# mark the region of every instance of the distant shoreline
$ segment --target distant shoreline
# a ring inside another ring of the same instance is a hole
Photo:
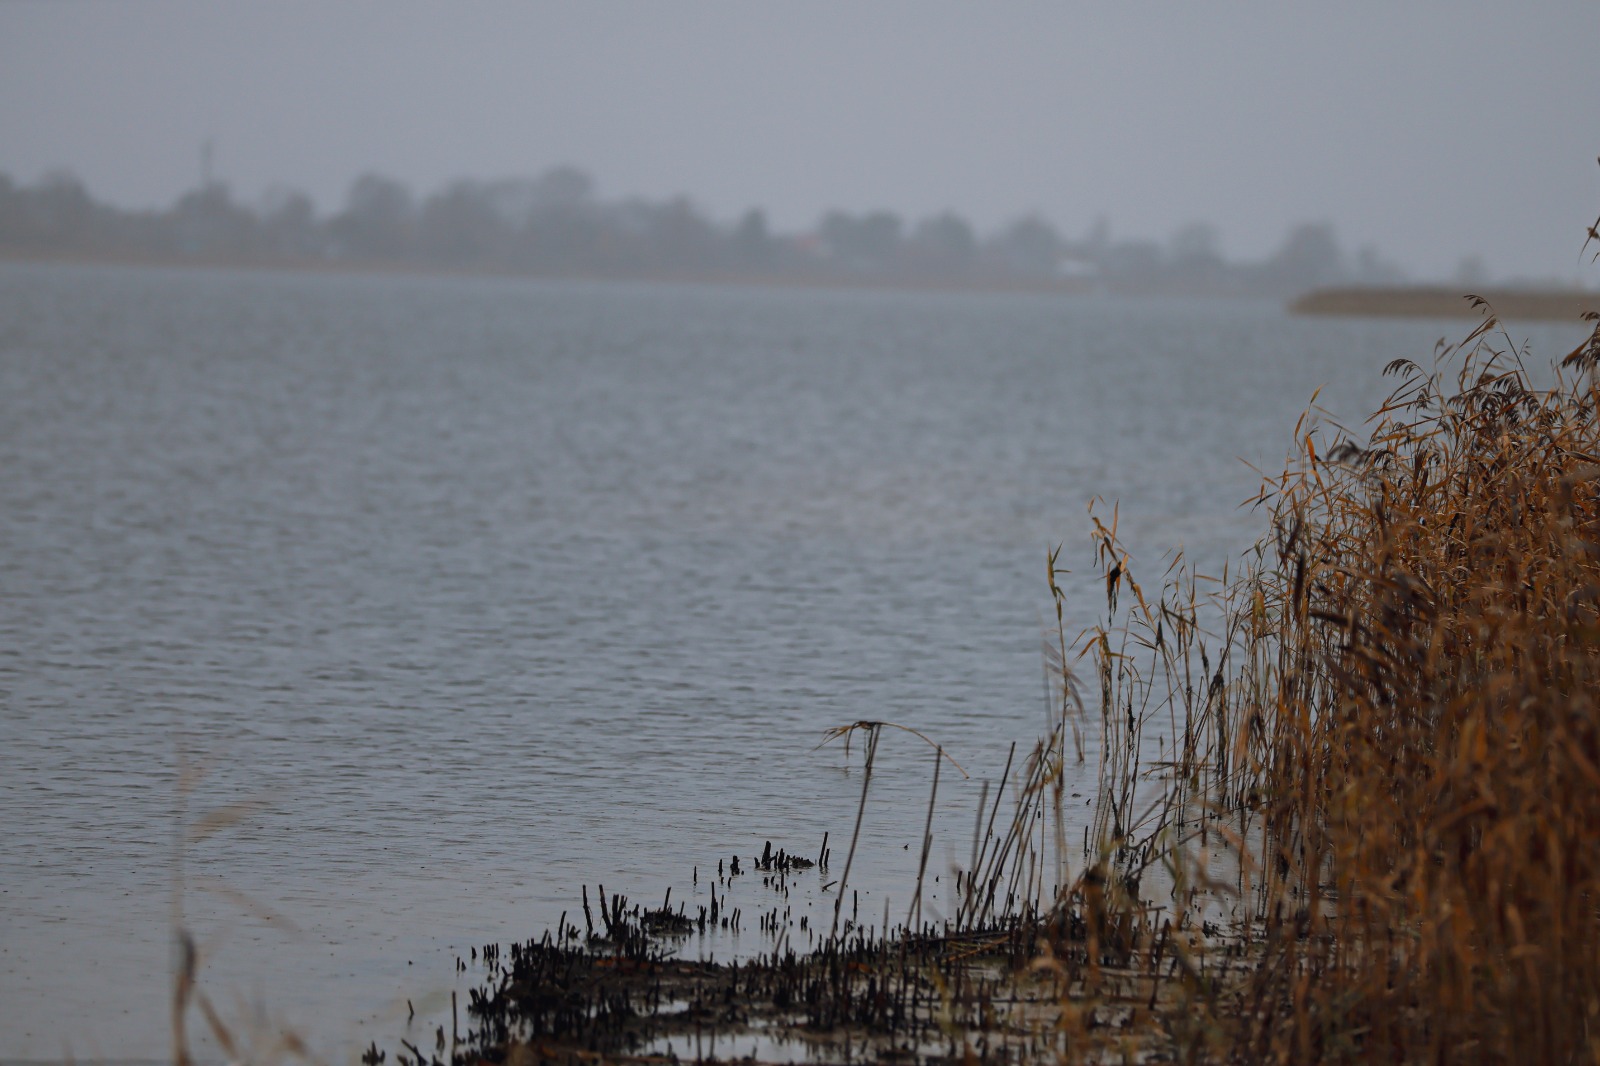
[[[897,291],[901,292],[1094,296],[1130,299],[1172,297],[1208,300],[1263,299],[1265,294],[1209,291],[1121,291],[1098,287],[1082,280],[832,277],[785,276],[727,273],[673,276],[647,273],[574,273],[529,271],[364,259],[273,259],[25,250],[0,248],[0,264],[6,263],[363,276],[507,279],[547,282],[737,286],[772,289]],[[1352,286],[1317,289],[1291,299],[1286,306],[1292,315],[1469,318],[1478,316],[1465,287],[1421,286]],[[1600,291],[1482,288],[1475,291],[1500,317],[1519,320],[1578,321],[1586,311],[1600,312]]]
[[[846,290],[1009,294],[1093,295],[1093,287],[1071,278],[1052,281],[1021,279],[858,278],[728,273],[667,275],[644,272],[548,272],[501,269],[485,266],[455,266],[416,262],[358,259],[263,259],[65,252],[0,249],[0,263],[192,270],[220,270],[270,273],[433,278],[475,278],[548,282],[736,286],[778,289]]]
[[[1291,313],[1305,315],[1382,316],[1471,318],[1480,315],[1465,287],[1427,286],[1403,287],[1350,287],[1319,289],[1298,297],[1289,305]],[[1600,293],[1580,290],[1543,290],[1480,288],[1471,293],[1485,300],[1496,314],[1506,319],[1578,321],[1585,312],[1600,312]]]

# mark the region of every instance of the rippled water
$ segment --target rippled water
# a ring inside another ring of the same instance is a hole
[[[1456,323],[1292,319],[1271,305],[182,272],[0,265],[0,995],[0,1058],[141,1059],[163,1055],[180,750],[206,769],[190,808],[260,800],[244,820],[185,850],[187,921],[212,940],[205,981],[219,1000],[289,1021],[336,1061],[407,1034],[405,999],[436,1021],[470,945],[528,937],[578,910],[579,884],[700,899],[716,860],[774,842],[809,853],[829,831],[840,855],[860,796],[859,756],[817,746],[827,726],[885,718],[937,737],[973,774],[942,782],[935,867],[967,853],[980,779],[997,777],[1011,742],[1031,743],[1043,724],[1041,644],[1046,549],[1065,541],[1064,562],[1089,572],[1086,501],[1119,499],[1123,528],[1151,576],[1175,545],[1214,570],[1255,537],[1250,463],[1281,463],[1294,417],[1318,385],[1332,410],[1359,417],[1384,390],[1376,370],[1395,355],[1424,356]],[[858,861],[863,919],[908,903],[932,763],[918,740],[885,736]],[[1543,358],[1576,344],[1576,329],[1522,330]],[[819,877],[802,883],[794,906],[831,914]],[[762,946],[749,932],[684,949],[734,953]],[[1092,620],[1099,597],[1083,584],[1071,604],[1076,625]]]

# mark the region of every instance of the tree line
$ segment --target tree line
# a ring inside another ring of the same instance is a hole
[[[269,193],[255,208],[236,201],[225,182],[206,181],[163,210],[128,210],[97,202],[78,178],[59,172],[25,186],[0,172],[0,254],[223,264],[384,266],[495,272],[554,277],[1025,287],[1104,292],[1286,296],[1329,283],[1395,283],[1401,273],[1368,248],[1350,256],[1326,223],[1296,226],[1272,255],[1254,263],[1224,259],[1214,227],[1187,225],[1166,242],[1113,239],[1104,220],[1079,239],[1064,237],[1048,220],[1029,214],[985,236],[951,211],[909,222],[891,211],[827,212],[809,232],[776,233],[758,208],[730,222],[715,222],[688,200],[600,199],[589,174],[562,166],[533,178],[456,181],[421,199],[393,178],[370,173],[355,179],[340,210],[322,215],[306,194],[286,189]]]

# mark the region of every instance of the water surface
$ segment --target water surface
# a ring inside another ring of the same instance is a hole
[[[774,842],[809,853],[828,831],[841,858],[860,792],[859,755],[817,746],[826,727],[871,717],[905,724],[941,741],[974,775],[942,781],[935,869],[966,856],[980,779],[997,777],[1011,743],[1041,732],[1045,552],[1061,542],[1075,582],[1091,574],[1086,501],[1120,501],[1122,528],[1151,580],[1177,545],[1214,573],[1259,533],[1259,517],[1236,507],[1285,453],[1294,417],[1319,385],[1324,406],[1357,418],[1385,391],[1376,371],[1394,356],[1424,357],[1460,323],[1292,319],[1274,305],[219,273],[0,265],[0,911],[0,1059],[163,1056],[180,751],[205,770],[189,808],[259,800],[239,824],[185,849],[186,919],[211,945],[206,982],[222,1005],[294,1024],[335,1062],[408,1034],[405,998],[435,1022],[471,945],[532,936],[578,908],[579,884],[701,901],[717,860]],[[857,866],[863,922],[909,903],[932,754],[906,734],[885,736]],[[797,884],[792,906],[831,915],[821,876]],[[1073,628],[1095,619],[1100,595],[1081,582],[1069,604]],[[684,948],[725,954],[763,947],[749,931]],[[1582,329],[1534,330],[1535,352],[1565,352]],[[749,913],[773,902],[747,885]]]

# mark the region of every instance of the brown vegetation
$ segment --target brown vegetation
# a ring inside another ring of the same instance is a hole
[[[1386,286],[1382,287],[1349,287],[1317,289],[1294,299],[1289,308],[1296,314],[1321,315],[1432,317],[1471,317],[1476,314],[1474,297],[1463,293],[1462,289],[1444,286]],[[1569,290],[1502,289],[1484,291],[1482,296],[1503,319],[1572,321],[1586,312],[1600,309],[1600,293]]]
[[[1401,359],[1385,371],[1402,379],[1364,442],[1297,429],[1297,457],[1260,495],[1272,525],[1249,570],[1219,600],[1227,630],[1207,655],[1192,581],[1149,603],[1129,577],[1111,532],[1102,530],[1109,593],[1128,586],[1137,600],[1121,633],[1133,645],[1113,652],[1104,630],[1094,636],[1110,728],[1126,713],[1126,733],[1159,718],[1136,702],[1154,691],[1181,728],[1164,759],[1156,831],[1143,837],[1198,876],[1192,826],[1224,836],[1237,863],[1245,964],[1223,985],[1189,985],[1187,1009],[1205,1021],[1180,1058],[1246,1062],[1373,1061],[1575,1062],[1600,1060],[1600,521],[1600,396],[1592,372],[1600,355],[1600,332],[1568,357],[1555,387],[1537,390],[1514,348],[1494,349],[1490,316],[1459,350],[1444,352],[1433,372]],[[1136,783],[1123,773],[1106,780],[1109,801]],[[1118,850],[1140,840],[1137,829],[1105,837]],[[1153,666],[1141,676],[1130,655],[1141,650]],[[1190,674],[1196,652],[1207,665],[1197,684]]]

